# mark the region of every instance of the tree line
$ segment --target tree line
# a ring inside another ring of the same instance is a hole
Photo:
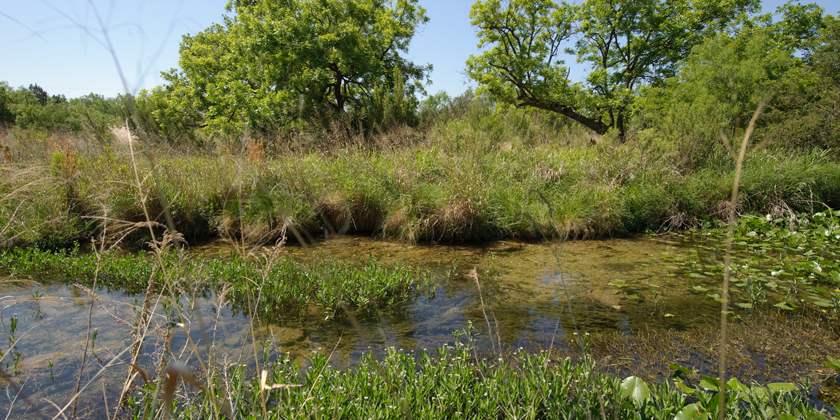
[[[611,135],[624,142],[633,133],[646,133],[696,153],[723,144],[743,130],[759,103],[765,110],[759,121],[759,140],[783,142],[798,147],[837,147],[839,130],[836,108],[840,95],[840,22],[815,4],[803,5],[789,2],[772,13],[761,14],[759,0],[589,0],[576,4],[546,0],[477,0],[469,15],[478,35],[480,52],[468,58],[465,69],[478,88],[457,99],[443,94],[425,96],[431,65],[414,63],[405,57],[416,30],[429,19],[417,0],[230,0],[223,21],[193,35],[182,36],[179,67],[163,73],[165,84],[136,95],[139,128],[161,140],[173,143],[193,141],[199,136],[295,132],[339,122],[349,130],[361,132],[385,131],[398,126],[415,127],[450,112],[466,99],[492,109],[518,108],[553,114],[570,124],[579,124],[598,136]],[[83,131],[106,141],[109,126],[126,121],[128,97],[104,98],[93,94],[69,100],[48,94],[36,85],[14,89],[0,83],[0,125]],[[589,68],[583,81],[570,79],[567,60],[573,59]]]

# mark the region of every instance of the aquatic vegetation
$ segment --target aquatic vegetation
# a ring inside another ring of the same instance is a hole
[[[585,354],[577,361],[568,358],[554,359],[548,352],[534,353],[520,350],[504,358],[490,360],[478,357],[471,334],[456,334],[454,346],[444,345],[431,352],[408,352],[392,348],[381,360],[368,352],[357,367],[347,370],[332,365],[329,356],[314,354],[306,368],[282,356],[272,362],[264,355],[264,369],[257,375],[240,365],[229,366],[214,376],[215,391],[200,391],[186,383],[164,409],[156,405],[157,391],[149,384],[131,397],[132,418],[146,418],[171,409],[173,418],[208,418],[217,413],[225,413],[234,418],[268,418],[277,419],[318,417],[339,418],[565,418],[678,419],[706,418],[717,410],[717,392],[720,385],[714,378],[704,377],[698,384],[677,377],[659,384],[650,384],[635,376],[621,378],[601,372],[594,360]],[[766,419],[769,413],[800,418],[828,419],[829,413],[811,408],[805,389],[791,383],[746,384],[732,378],[726,385],[730,392],[725,409],[728,418]],[[694,376],[694,372],[676,365],[676,372],[686,378]],[[222,401],[209,398],[213,393],[226,396]]]
[[[307,265],[282,256],[270,262],[263,258],[248,259],[236,256],[229,260],[209,259],[199,256],[187,256],[171,251],[162,253],[163,267],[156,267],[158,262],[143,254],[105,254],[98,266],[96,254],[81,252],[77,247],[69,250],[45,251],[32,248],[18,248],[0,252],[0,267],[15,276],[27,275],[41,279],[61,280],[91,286],[96,273],[99,286],[125,291],[131,294],[143,293],[149,283],[157,282],[157,288],[167,287],[200,293],[206,290],[228,290],[236,309],[245,305],[248,293],[259,294],[263,300],[259,315],[268,316],[280,309],[299,310],[312,303],[320,306],[329,315],[344,307],[363,310],[404,300],[422,292],[430,293],[435,280],[428,271],[396,265],[385,267],[371,257],[361,267],[330,259]],[[165,271],[175,271],[166,276],[160,274]]]
[[[256,354],[290,341],[261,344],[268,336],[259,332],[238,344],[248,353],[253,345],[255,356],[234,364],[221,362],[228,355],[219,348],[227,338],[213,336],[207,348],[201,345],[191,351],[191,365],[180,366],[173,351],[140,366],[158,390],[167,389],[166,380],[175,372],[188,382],[174,382],[171,404],[176,418],[204,418],[230,411],[234,416],[265,418],[261,399],[265,396],[267,417],[284,418],[316,416],[339,417],[404,417],[403,406],[414,417],[552,417],[601,418],[602,411],[610,418],[673,418],[681,412],[714,412],[714,390],[697,378],[710,373],[707,366],[683,365],[700,371],[693,382],[663,383],[660,375],[644,375],[644,360],[593,364],[594,355],[575,362],[544,353],[508,349],[500,362],[497,357],[480,358],[487,351],[467,341],[470,350],[460,355],[459,344],[423,355],[393,349],[388,356],[369,354],[356,365],[356,355],[351,356],[353,368],[345,368],[346,355],[331,358],[321,351],[301,356],[272,355],[255,364]],[[314,263],[303,263],[273,255],[270,247],[262,253],[245,253],[213,259],[160,249],[160,258],[145,254],[103,254],[98,269],[100,283],[116,289],[134,287],[146,294],[146,302],[155,300],[157,292],[146,291],[150,278],[160,292],[162,317],[156,315],[155,339],[146,334],[148,352],[161,347],[174,334],[173,343],[186,346],[183,330],[192,325],[194,338],[202,340],[205,331],[214,331],[213,317],[193,312],[200,292],[212,297],[215,315],[230,301],[237,312],[253,316],[253,323],[262,323],[277,309],[304,309],[303,317],[342,316],[342,308],[375,310],[424,290],[424,272],[400,266],[387,266],[370,258],[354,265],[312,255]],[[802,387],[816,376],[810,369],[816,354],[821,365],[825,354],[807,349],[817,341],[803,341],[802,353],[784,352],[786,357],[807,356],[809,374],[793,391],[773,390],[770,398],[748,379],[757,377],[738,370],[743,364],[736,356],[732,362],[732,374],[743,380],[743,387],[730,380],[729,396],[736,399],[728,409],[732,417],[755,417],[774,405],[781,411],[797,416],[816,411]],[[97,268],[96,255],[75,249],[53,252],[18,248],[0,254],[0,269],[45,280],[88,282]],[[667,263],[689,285],[714,290],[710,282],[718,274],[701,247],[708,244],[661,236],[653,239],[672,242]],[[666,304],[674,287],[669,282],[643,279],[628,274],[624,279],[610,277],[610,287],[634,302],[621,301],[625,310],[643,302],[651,303],[656,317],[668,317],[668,311],[684,316]],[[165,417],[151,384],[126,394],[135,417]],[[690,354],[691,349],[705,347],[713,361],[714,327],[699,338],[696,328],[685,332],[689,348],[667,336],[664,341],[678,348],[669,354]],[[781,329],[800,330],[788,322],[795,317],[811,323],[813,313],[787,314],[768,306]],[[101,343],[101,336],[90,343],[100,355],[109,353]],[[773,339],[756,343],[762,348],[790,343]],[[143,305],[135,301],[135,318],[143,319]],[[607,352],[638,357],[637,349]],[[743,352],[735,334],[729,344],[737,352]],[[349,341],[358,341],[362,331],[342,336]],[[771,381],[799,381],[802,376],[793,375]],[[409,292],[381,294],[377,288]],[[276,324],[289,330],[288,317]],[[414,279],[406,289],[401,289],[405,279]],[[577,242],[572,246],[588,246],[594,242]],[[624,362],[621,372],[611,367]],[[655,256],[645,262],[657,266]],[[452,273],[459,268],[452,260]]]
[[[781,310],[790,311],[806,308],[834,316],[840,315],[840,216],[831,210],[809,214],[790,214],[786,217],[769,215],[761,216],[744,215],[740,218],[736,227],[733,246],[732,283],[733,305],[742,310],[749,310],[761,306],[773,306]],[[691,241],[700,241],[699,247],[685,251],[679,242],[669,241],[676,246],[662,256],[674,274],[686,279],[687,285],[700,294],[716,300],[721,298],[718,283],[723,274],[719,248],[726,231],[711,222],[702,228],[688,231],[683,234],[669,234],[674,239],[681,237]]]

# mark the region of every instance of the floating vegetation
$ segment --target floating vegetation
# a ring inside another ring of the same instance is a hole
[[[806,308],[833,315],[840,314],[840,218],[831,210],[810,215],[791,215],[787,217],[761,216],[742,216],[735,230],[733,263],[731,268],[733,279],[731,291],[734,305],[741,309],[752,309],[758,306],[771,306],[787,312]],[[724,272],[718,247],[725,236],[725,229],[715,225],[707,225],[700,229],[669,236],[682,236],[688,239],[702,241],[702,245],[685,253],[676,253],[679,247],[662,254],[671,275],[685,278],[689,287],[698,293],[716,300],[720,299],[719,284]]]

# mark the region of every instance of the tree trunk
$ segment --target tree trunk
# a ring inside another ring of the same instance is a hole
[[[611,127],[600,120],[587,117],[578,113],[571,108],[562,104],[555,102],[544,102],[531,100],[527,100],[519,103],[515,106],[520,107],[527,106],[545,110],[558,113],[578,122],[599,134],[600,136],[606,134]]]
[[[616,125],[618,132],[619,141],[623,144],[626,140],[624,125],[624,112],[619,110]]]
[[[341,90],[341,83],[343,82],[339,78],[334,86],[334,95],[336,103],[335,104],[336,110],[340,113],[344,113],[344,106],[346,99]]]
[[[337,112],[342,113],[344,112],[344,107],[346,100],[346,98],[342,92],[343,74],[336,64],[330,63],[329,67],[334,73],[335,82],[332,86],[333,94],[335,100],[335,104],[330,104]]]

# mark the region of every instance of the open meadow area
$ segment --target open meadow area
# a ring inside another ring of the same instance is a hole
[[[791,2],[770,11],[754,0],[615,1],[477,0],[468,14],[479,46],[462,66],[471,86],[461,93],[427,92],[433,66],[411,61],[411,40],[430,18],[419,0],[231,0],[218,23],[181,38],[178,67],[162,73],[161,86],[113,96],[51,94],[38,84],[16,87],[0,81],[0,398],[0,415],[8,418],[253,419],[341,418],[694,419],[840,419],[840,22],[833,10]],[[586,67],[579,81],[572,78],[571,62]],[[102,45],[112,49],[108,30],[101,26]]]

